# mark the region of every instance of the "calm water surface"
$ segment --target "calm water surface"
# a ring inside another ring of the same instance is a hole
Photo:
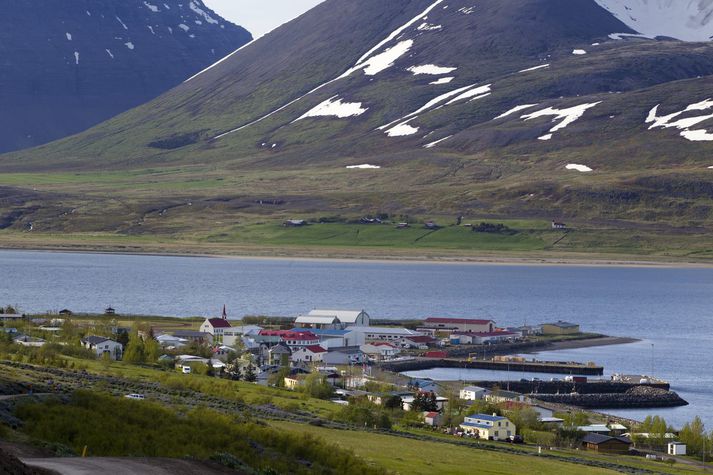
[[[652,355],[655,375],[670,380],[674,389],[693,404],[687,408],[659,411],[677,425],[699,413],[712,429],[713,423],[713,269],[689,269],[467,265],[196,258],[0,251],[0,304],[16,304],[27,313],[67,308],[80,312],[97,312],[111,305],[120,313],[176,316],[217,315],[225,303],[232,318],[250,314],[293,316],[317,307],[366,309],[373,317],[390,318],[437,316],[489,317],[504,325],[532,324],[561,319],[579,323],[585,331],[640,338],[642,342],[629,345],[564,351],[540,356],[548,358],[595,361],[606,366],[608,372],[651,373]],[[642,411],[628,411],[629,415],[640,416]]]

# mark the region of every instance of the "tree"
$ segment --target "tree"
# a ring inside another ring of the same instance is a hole
[[[139,364],[145,362],[146,358],[144,351],[144,343],[142,339],[138,336],[138,331],[133,331],[129,338],[129,341],[124,352],[124,361],[134,364]]]
[[[158,342],[153,337],[149,336],[144,343],[144,347],[145,361],[149,363],[156,363],[161,355],[161,348]]]
[[[531,407],[522,407],[524,408],[508,411],[508,417],[513,423],[521,435],[523,430],[530,429],[537,429],[539,425],[539,414]]]
[[[325,377],[318,373],[310,373],[305,379],[303,390],[304,392],[312,397],[320,399],[330,399],[334,393],[334,388],[327,382]]]
[[[680,440],[687,445],[687,450],[689,454],[696,455],[702,455],[704,451],[709,446],[704,424],[700,418],[697,415],[692,422],[685,424],[679,435]]]
[[[434,392],[426,393],[421,391],[417,391],[414,397],[414,400],[412,404],[412,410],[419,412],[430,412],[438,410],[436,396]]]
[[[647,445],[658,448],[662,448],[666,442],[666,433],[671,432],[665,420],[658,416],[647,416],[640,427],[641,432],[649,434],[648,439],[646,441]]]
[[[401,397],[397,395],[395,395],[387,397],[383,404],[384,408],[389,409],[402,409],[403,407],[403,401]]]
[[[251,364],[249,364],[246,369],[245,371],[244,380],[247,382],[254,382],[258,379],[257,378],[255,371],[255,367]]]

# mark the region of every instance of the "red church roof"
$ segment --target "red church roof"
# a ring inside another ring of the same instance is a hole
[[[232,327],[230,323],[226,320],[219,318],[213,318],[208,320],[208,321],[213,327],[214,328],[230,328]]]

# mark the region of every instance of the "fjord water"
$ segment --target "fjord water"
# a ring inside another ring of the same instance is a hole
[[[293,316],[317,307],[366,309],[375,318],[416,318],[429,316],[488,317],[502,326],[533,324],[563,319],[581,324],[583,331],[638,338],[643,341],[628,345],[562,351],[540,355],[547,359],[593,361],[605,365],[608,374],[614,372],[634,374],[651,373],[653,359],[654,375],[666,379],[692,406],[657,411],[677,426],[699,414],[713,429],[713,269],[486,265],[382,262],[238,259],[2,251],[0,255],[0,304],[17,304],[23,311],[34,313],[67,308],[77,312],[99,312],[111,305],[120,313],[174,316],[218,315],[225,303],[232,318],[248,315],[270,315]],[[623,411],[631,417],[644,417],[647,411]],[[433,378],[460,379],[448,373],[432,374]]]

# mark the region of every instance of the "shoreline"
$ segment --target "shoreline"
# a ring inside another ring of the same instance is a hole
[[[642,341],[641,339],[626,337],[603,336],[598,338],[552,342],[545,347],[534,350],[522,352],[528,354],[534,354],[543,352],[567,350],[574,349],[593,348],[597,347],[621,345],[636,343]]]
[[[516,255],[493,253],[470,254],[444,249],[431,252],[411,252],[406,249],[379,249],[307,248],[236,247],[208,250],[188,245],[117,245],[113,244],[80,246],[70,244],[64,245],[42,244],[21,245],[4,243],[0,240],[0,252],[27,252],[160,257],[205,258],[248,260],[353,263],[389,263],[422,265],[427,264],[452,265],[509,266],[544,267],[589,267],[596,268],[609,267],[665,269],[713,269],[713,261],[701,261],[660,259],[650,256],[640,259],[635,256],[591,256],[579,253],[570,255]]]

